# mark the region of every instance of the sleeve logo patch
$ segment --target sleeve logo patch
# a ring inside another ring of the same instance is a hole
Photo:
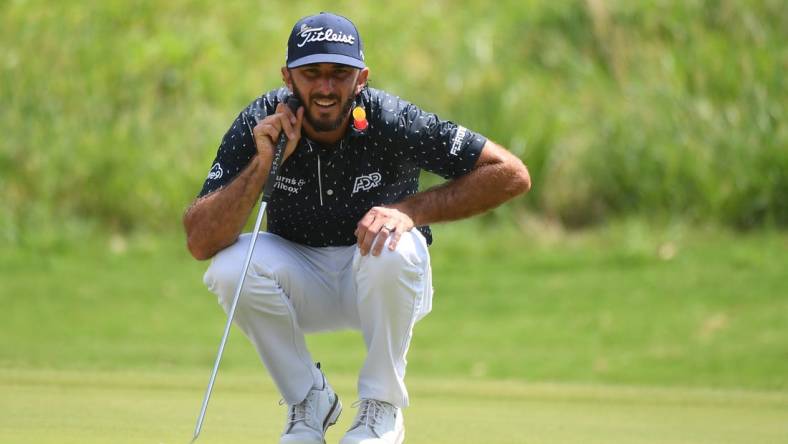
[[[462,145],[463,140],[467,133],[467,129],[462,126],[458,126],[457,131],[454,138],[453,137],[452,144],[450,150],[450,154],[456,156],[458,155]]]
[[[217,161],[212,167],[207,177],[208,180],[216,180],[222,177],[223,175],[223,171],[219,163]]]
[[[382,178],[381,174],[378,172],[374,172],[367,175],[363,175],[356,177],[352,194],[361,191],[367,191],[380,185]]]

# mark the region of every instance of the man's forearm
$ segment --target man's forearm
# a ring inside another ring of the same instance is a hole
[[[435,187],[413,195],[398,203],[386,206],[395,208],[409,215],[416,226],[461,219],[485,212],[530,189],[530,177],[526,168],[518,158],[496,145],[487,151],[485,156],[470,173]]]
[[[263,159],[257,154],[247,167],[228,185],[195,201],[185,214],[183,220],[187,236],[187,243],[189,250],[195,258],[202,260],[209,258],[235,241],[247,220],[252,209],[256,203],[267,177],[270,166],[270,159]]]

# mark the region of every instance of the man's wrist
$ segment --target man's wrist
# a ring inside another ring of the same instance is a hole
[[[413,200],[409,197],[408,200],[389,205],[387,207],[394,209],[404,214],[409,217],[415,226],[423,225],[416,216],[417,212],[415,208],[409,200]]]
[[[272,153],[258,152],[258,154],[254,157],[253,161],[257,162],[256,169],[261,173],[269,174],[273,157]]]

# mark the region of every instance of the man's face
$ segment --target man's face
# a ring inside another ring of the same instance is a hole
[[[305,108],[305,118],[315,131],[326,132],[335,130],[341,126],[347,119],[357,93],[366,81],[367,70],[361,70],[344,65],[325,63],[318,63],[282,71],[288,85],[300,100]]]

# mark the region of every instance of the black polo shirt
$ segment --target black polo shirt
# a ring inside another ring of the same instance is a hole
[[[296,149],[280,168],[271,198],[267,205],[268,231],[295,242],[315,247],[351,245],[357,243],[354,234],[357,223],[370,208],[397,202],[417,192],[420,170],[424,169],[449,179],[464,175],[472,169],[486,141],[484,137],[452,122],[439,119],[435,114],[427,113],[410,103],[377,89],[365,88],[356,100],[356,105],[364,107],[369,125],[364,131],[357,131],[351,125],[343,139],[334,146],[324,146],[302,136]],[[216,157],[199,195],[204,196],[227,184],[246,167],[256,152],[251,129],[264,117],[275,112],[276,106],[288,96],[287,88],[280,88],[269,92],[258,98],[240,113],[223,138]],[[418,227],[430,244],[432,240],[429,226]]]

